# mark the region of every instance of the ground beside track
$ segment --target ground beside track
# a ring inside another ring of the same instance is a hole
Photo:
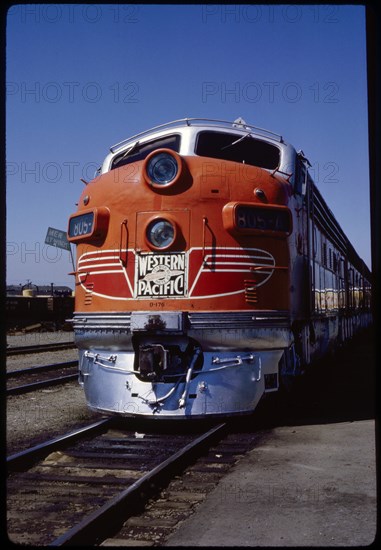
[[[35,332],[25,332],[19,331],[11,334],[7,334],[6,339],[8,347],[17,346],[28,346],[49,344],[67,342],[74,341],[74,331],[57,331]]]
[[[25,394],[8,397],[5,404],[6,420],[6,454],[9,455],[51,438],[62,434],[94,420],[101,418],[98,414],[90,412],[85,401],[84,393],[78,382],[74,381],[60,386],[35,391]],[[8,371],[15,370],[32,366],[78,359],[78,351],[74,349],[6,357]],[[73,332],[50,332],[48,333],[32,333],[7,336],[7,342],[10,346],[35,345],[69,341],[73,340]]]
[[[6,454],[9,455],[75,429],[80,426],[102,418],[99,414],[90,412],[86,405],[83,392],[76,380],[62,385],[30,392],[24,394],[7,397],[6,420]]]
[[[374,420],[330,424],[293,426],[283,426],[270,430],[266,438],[237,464],[199,506],[197,512],[179,526],[166,542],[167,546],[306,546],[359,546],[372,544],[376,534],[376,479],[374,433]]]

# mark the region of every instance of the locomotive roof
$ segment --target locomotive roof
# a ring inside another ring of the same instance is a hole
[[[280,134],[246,123],[243,119],[239,118],[234,121],[228,121],[215,119],[197,118],[183,118],[160,125],[154,127],[150,129],[132,136],[114,145],[110,148],[111,153],[114,153],[125,146],[129,142],[149,136],[155,133],[159,133],[165,130],[183,126],[187,127],[192,126],[210,128],[215,128],[227,130],[236,130],[257,135],[267,139],[273,140],[279,143],[284,143],[283,137]]]

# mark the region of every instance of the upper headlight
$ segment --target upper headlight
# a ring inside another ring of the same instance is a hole
[[[147,172],[151,181],[156,184],[165,185],[169,184],[176,177],[178,170],[178,166],[176,161],[174,157],[167,153],[160,153],[153,156],[150,160],[147,167]]]
[[[155,219],[150,222],[146,230],[146,237],[149,244],[153,247],[157,249],[165,249],[172,245],[176,238],[176,229],[175,224],[168,220],[163,218]]]
[[[173,185],[179,178],[181,170],[181,158],[175,152],[164,149],[159,150],[152,152],[146,159],[145,169],[147,182],[151,185],[158,188],[164,188]]]

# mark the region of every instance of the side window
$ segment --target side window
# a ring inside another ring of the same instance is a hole
[[[295,191],[296,193],[301,195],[302,194],[304,190],[304,186],[306,179],[306,166],[301,162],[299,158],[297,158],[296,161],[296,170],[295,187]]]
[[[326,242],[322,242],[322,265],[325,267],[327,267],[327,246]]]

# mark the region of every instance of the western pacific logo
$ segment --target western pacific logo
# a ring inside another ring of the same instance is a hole
[[[141,298],[164,297],[183,297],[185,293],[186,258],[185,253],[174,253],[170,254],[142,254],[137,256],[136,296]]]

